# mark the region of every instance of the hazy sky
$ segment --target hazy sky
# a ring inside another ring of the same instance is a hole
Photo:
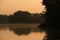
[[[0,0],[0,15],[1,13],[4,14],[11,14],[18,10],[27,11],[31,12],[32,13],[41,13],[44,9],[44,7],[46,6],[42,5],[41,1],[42,3],[42,0]]]

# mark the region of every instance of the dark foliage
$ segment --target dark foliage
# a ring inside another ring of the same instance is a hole
[[[18,11],[13,14],[15,15],[11,15],[9,19],[10,19],[10,23],[40,23],[42,20],[43,19],[42,16],[38,16],[41,14],[35,15],[37,14],[32,14],[28,12],[24,11]]]
[[[47,18],[44,23],[40,24],[42,25],[38,27],[41,28],[41,30],[46,30],[47,36],[48,34],[47,40],[60,40],[60,0],[43,0],[43,4],[45,5],[47,10],[45,14],[45,15]]]
[[[42,16],[39,14],[32,14],[26,11],[19,11],[18,9],[18,11],[14,13],[14,14],[9,16],[5,15],[0,15],[0,23],[40,23],[44,20],[43,16]]]
[[[9,17],[5,15],[0,15],[0,21],[1,25],[3,23],[8,23],[9,21]]]

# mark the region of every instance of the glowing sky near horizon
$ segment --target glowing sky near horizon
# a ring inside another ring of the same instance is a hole
[[[27,11],[31,12],[32,13],[40,13],[44,10],[45,6],[43,4],[42,6],[42,2],[41,4],[42,0],[0,0],[0,15],[2,13],[3,14],[7,14],[8,15],[13,13],[18,10]]]

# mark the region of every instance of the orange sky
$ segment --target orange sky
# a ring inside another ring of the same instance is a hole
[[[18,10],[27,11],[31,12],[32,13],[40,13],[44,10],[45,6],[41,4],[42,0],[0,0],[0,14],[7,14],[8,15],[13,13]]]

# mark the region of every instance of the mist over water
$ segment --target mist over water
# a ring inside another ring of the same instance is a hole
[[[14,31],[9,30],[9,28],[5,28],[7,29],[1,29],[0,32],[0,40],[43,40],[46,35],[46,33],[44,32],[30,32],[29,34],[25,35],[18,35],[13,32]]]

